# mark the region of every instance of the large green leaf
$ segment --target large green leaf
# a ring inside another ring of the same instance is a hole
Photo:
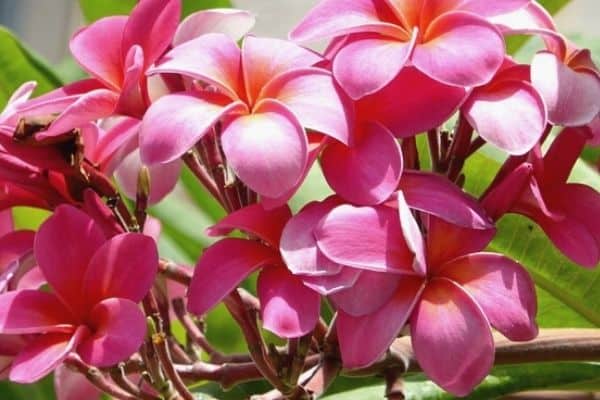
[[[43,59],[31,51],[18,40],[13,33],[0,25],[0,110],[4,106],[11,94],[24,82],[34,80],[38,82],[38,86],[36,90],[36,94],[44,93],[62,85],[60,78],[56,75]]]
[[[85,18],[89,23],[106,16],[115,15],[122,15],[129,14],[131,10],[136,4],[137,0],[78,0]],[[184,17],[198,10],[213,8],[222,8],[231,7],[231,2],[228,0],[183,0],[182,8]]]

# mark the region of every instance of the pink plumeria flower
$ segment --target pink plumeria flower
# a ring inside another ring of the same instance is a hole
[[[598,219],[600,215],[600,193],[587,185],[567,182],[568,178],[588,139],[589,130],[585,128],[566,128],[557,137],[543,158],[538,145],[523,162],[516,159],[516,165],[510,167],[508,172],[484,198],[483,204],[493,218],[498,219],[508,212],[516,213],[526,216],[538,224],[561,252],[577,264],[591,268],[596,267],[600,261],[600,226]]]
[[[221,142],[227,161],[238,177],[254,191],[267,198],[279,198],[297,185],[304,175],[308,161],[309,151],[305,129],[310,129],[327,135],[347,144],[350,138],[347,114],[351,110],[334,83],[330,73],[312,66],[321,61],[321,56],[284,40],[245,37],[241,51],[235,41],[222,34],[207,34],[174,48],[149,73],[176,73],[199,80],[206,86],[183,93],[166,96],[153,103],[143,121],[141,136],[141,156],[144,163],[150,165],[172,161],[183,155],[220,122],[222,126]]]
[[[260,313],[264,328],[281,337],[289,338],[300,337],[310,332],[315,326],[320,316],[320,294],[304,285],[301,279],[295,276],[286,268],[279,249],[279,244],[283,228],[291,216],[291,211],[287,206],[266,210],[259,203],[231,213],[217,224],[209,229],[209,235],[225,235],[237,229],[260,239],[261,241],[235,238],[224,238],[205,250],[196,267],[188,293],[188,308],[193,314],[202,315],[215,306],[229,294],[247,277],[253,272],[260,269],[257,284],[257,289],[261,307]]]
[[[507,58],[496,76],[487,84],[481,87],[475,88],[461,109],[469,123],[478,133],[485,140],[510,154],[521,155],[531,150],[540,139],[546,128],[547,122],[547,110],[542,95],[530,84],[530,67],[526,65],[520,65]]]
[[[357,99],[382,89],[407,65],[411,65],[435,80],[451,85],[465,87],[479,86],[489,81],[500,66],[504,55],[504,42],[501,34],[486,18],[523,7],[529,0],[514,0],[498,2],[491,2],[484,0],[463,0],[441,1],[354,0],[341,2],[334,0],[322,0],[289,35],[295,41],[305,41],[328,37],[349,36],[335,57],[333,64],[333,74],[352,98]]]
[[[337,331],[344,365],[349,368],[363,367],[376,362],[389,347],[405,325],[410,324],[411,339],[417,360],[425,373],[438,385],[455,395],[464,396],[483,380],[493,366],[494,350],[491,325],[511,340],[529,340],[537,336],[535,289],[532,281],[522,266],[502,255],[482,252],[493,236],[494,230],[487,222],[487,228],[478,224],[487,220],[478,204],[456,189],[449,188],[433,197],[424,195],[444,186],[440,179],[426,174],[415,174],[406,185],[408,196],[398,191],[397,208],[389,206],[357,207],[342,205],[326,215],[315,232],[319,249],[335,262],[378,273],[361,276],[352,288],[333,294],[330,299],[338,308]],[[451,206],[446,210],[437,201],[442,199]],[[419,211],[420,225],[413,215],[413,211]],[[420,226],[426,227],[427,237],[422,235]]]
[[[23,84],[11,95],[4,109],[0,114],[0,130],[3,134],[12,135],[18,123],[19,116],[17,110],[19,106],[27,101],[37,86],[36,82],[31,81]]]
[[[55,368],[72,352],[77,353],[85,362],[98,367],[110,366],[126,359],[138,349],[142,342],[146,331],[145,317],[137,304],[150,289],[157,271],[158,261],[156,246],[153,239],[141,234],[126,233],[107,239],[100,226],[83,212],[71,206],[63,205],[41,226],[35,238],[34,249],[35,257],[52,291],[19,290],[0,295],[0,333],[13,335],[37,334],[14,359],[9,377],[14,382],[31,383],[45,376]]]

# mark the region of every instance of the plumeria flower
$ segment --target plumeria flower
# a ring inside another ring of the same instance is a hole
[[[546,128],[547,120],[547,111],[545,103],[541,95],[530,83],[530,66],[517,64],[507,57],[504,63],[494,78],[487,84],[481,87],[475,88],[461,109],[468,121],[482,138],[510,154],[521,155],[531,150],[540,139]]]
[[[496,2],[482,0],[425,1],[369,0],[354,0],[342,2],[335,0],[322,0],[300,23],[290,34],[290,38],[296,41],[305,41],[328,37],[347,37],[334,59],[332,73],[352,98],[357,99],[382,89],[408,64],[436,80],[451,85],[465,87],[479,86],[488,82],[500,66],[504,55],[504,43],[501,33],[486,18],[520,8],[527,4],[529,0],[515,0]]]
[[[600,261],[600,225],[597,218],[600,214],[600,193],[585,184],[567,182],[568,178],[588,139],[589,130],[583,128],[566,128],[559,134],[543,158],[539,146],[530,153],[528,159],[517,165],[484,197],[483,204],[493,218],[498,219],[508,212],[524,215],[538,224],[561,252],[577,264],[591,268],[596,267]]]
[[[142,234],[126,233],[107,239],[101,227],[83,212],[71,206],[63,205],[40,227],[34,242],[34,253],[37,262],[52,291],[19,290],[0,295],[0,333],[14,335],[37,334],[13,360],[9,378],[13,381],[21,383],[34,382],[51,372],[72,352],[77,353],[85,362],[98,367],[108,367],[126,359],[138,349],[142,342],[146,331],[145,317],[137,305],[150,289],[157,271],[158,257],[154,240]]]
[[[402,191],[398,192],[396,207],[392,204],[368,207],[339,206],[326,215],[315,232],[318,248],[330,259],[341,264],[379,273],[379,277],[368,276],[363,281],[359,278],[353,287],[332,295],[331,299],[338,309],[337,329],[343,363],[348,368],[364,367],[378,360],[405,326],[409,323],[412,344],[420,366],[433,381],[454,395],[465,396],[490,372],[494,357],[494,344],[491,332],[492,326],[512,340],[529,340],[537,336],[535,289],[532,281],[522,266],[502,255],[482,252],[493,236],[494,230],[488,221],[487,229],[474,222],[488,219],[474,200],[450,188],[436,197],[423,196],[432,187],[443,185],[438,179],[427,175],[417,175],[406,185],[411,194],[405,197]],[[452,206],[445,210],[436,201],[442,197]],[[425,183],[425,190],[412,184]],[[423,236],[421,229],[427,230],[427,236]],[[418,211],[418,220],[412,213]]]
[[[260,310],[263,327],[281,337],[290,338],[303,336],[315,328],[320,313],[320,294],[304,285],[301,279],[295,276],[286,268],[279,249],[279,244],[283,229],[291,216],[291,211],[287,206],[266,210],[259,203],[231,213],[208,231],[213,236],[225,235],[237,229],[259,239],[224,238],[206,249],[197,264],[188,293],[188,310],[194,314],[203,315],[215,306],[229,294],[247,277],[253,272],[260,269],[257,284],[257,291],[261,306]]]

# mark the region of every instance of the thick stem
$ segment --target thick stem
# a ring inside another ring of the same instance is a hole
[[[189,151],[191,152],[186,153],[182,158],[186,165],[198,180],[209,192],[213,197],[223,205],[224,205],[224,200],[214,180],[207,170],[201,163],[197,155],[193,151]]]

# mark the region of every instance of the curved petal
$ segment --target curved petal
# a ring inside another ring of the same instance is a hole
[[[536,292],[533,281],[525,269],[518,263],[500,254],[488,253],[473,253],[449,262],[440,269],[439,273],[445,277],[459,284],[475,299],[486,315],[491,325],[512,341],[524,341],[531,340],[537,336],[538,328],[535,319],[537,308]]]
[[[412,264],[414,256],[405,243],[396,210],[385,206],[365,207],[356,207],[349,205],[343,205],[334,209],[325,216],[317,227],[314,232],[320,250],[324,253],[326,257],[340,264],[379,272],[402,273],[412,273]]]
[[[335,57],[333,63],[333,73],[336,79],[352,99],[356,100],[380,90],[392,81],[400,72],[407,62],[414,48],[417,35],[416,29],[410,41],[401,41],[397,39],[378,36],[363,35],[349,39]]]
[[[147,103],[144,98],[142,91],[141,85],[146,85],[144,71],[145,73],[144,65],[145,59],[143,51],[140,46],[136,45],[131,47],[125,58],[124,65],[124,79],[120,93],[119,99],[114,112],[116,114],[129,116],[137,118],[142,118],[147,108]]]
[[[281,235],[280,251],[287,267],[292,273],[297,275],[324,276],[333,275],[338,273],[342,270],[342,266],[327,259],[319,249],[313,232],[323,217],[330,211],[342,203],[337,197],[331,197],[323,202],[312,202],[308,204],[296,215],[289,220],[285,226]]]
[[[345,199],[356,204],[371,205],[380,203],[388,198],[396,189],[402,173],[403,165],[402,155],[399,144],[391,133],[384,127],[377,123],[364,123],[359,128],[358,135],[352,147],[348,147],[340,143],[332,143],[322,152],[321,163],[325,178],[334,191]]]
[[[446,178],[432,173],[411,170],[404,173],[400,183],[400,187],[410,207],[433,215],[452,223],[466,228],[479,229],[489,229],[495,226],[487,215],[481,205],[472,197]]]
[[[547,106],[549,120],[554,124],[568,126],[577,126],[584,125],[592,121],[600,111],[600,78],[595,74],[585,69],[577,71],[571,69],[560,61],[557,56],[547,51],[543,51],[537,54],[534,58],[531,65],[531,80],[534,87],[539,91]]]
[[[26,348],[22,351],[14,358],[9,377],[11,381],[24,384],[32,383],[37,381],[54,370],[72,351],[74,351],[84,338],[90,334],[88,330],[85,326],[81,326],[73,333],[50,333],[39,336],[27,344]]]
[[[272,209],[267,210],[260,204],[253,204],[231,213],[226,216],[216,224],[207,229],[208,236],[223,236],[227,235],[232,231],[238,229],[247,233],[257,236],[269,244],[275,249],[279,249],[279,242],[285,225],[292,215],[290,208],[287,205]]]
[[[557,135],[549,148],[543,158],[543,179],[541,179],[540,186],[549,187],[566,183],[575,165],[585,148],[588,137],[583,126],[573,128],[565,128]]]
[[[73,371],[63,364],[56,368],[54,374],[54,385],[56,396],[56,400],[79,400],[83,399],[90,400],[100,400],[102,394],[100,390],[95,386],[83,375]]]
[[[83,281],[83,293],[90,307],[107,298],[115,297],[127,299],[136,303],[141,301],[151,288],[158,269],[158,253],[154,239],[148,236],[137,233],[125,233],[113,237],[100,247],[91,260]]]
[[[356,368],[365,367],[374,363],[385,353],[406,323],[415,305],[418,301],[422,287],[422,279],[415,277],[403,277],[398,288],[391,299],[375,312],[364,316],[354,317],[342,311],[338,311],[337,330],[343,365],[347,368]]]
[[[487,214],[495,221],[499,220],[502,216],[509,212],[512,207],[529,185],[532,176],[533,166],[528,163],[522,163],[514,169],[486,194],[481,201],[481,205],[485,209]]]
[[[121,86],[123,77],[122,64],[122,48],[121,43],[128,17],[124,16],[114,16],[101,19],[75,33],[69,44],[70,51],[81,66],[89,73],[114,90],[118,90]],[[100,42],[103,46],[97,46]]]
[[[18,231],[10,231],[0,237],[0,273],[3,272],[7,264],[19,258],[26,253],[32,250],[34,241],[35,233],[34,231],[24,230]],[[11,209],[7,211],[10,213],[11,221],[10,225],[12,226],[12,214]]]
[[[11,209],[6,209],[2,211],[0,211],[0,235],[5,235],[13,231],[14,229],[14,223],[13,214]],[[1,266],[2,262],[0,262]]]
[[[350,316],[357,317],[363,316],[374,313],[386,304],[394,295],[397,290],[405,290],[401,282],[405,279],[412,282],[416,278],[369,271],[362,271],[360,275],[351,288],[332,294],[330,298],[337,308]]]
[[[527,153],[540,139],[546,127],[547,120],[547,113],[545,104],[539,93],[529,83],[511,80],[495,84],[488,89],[476,90],[465,104],[462,109],[467,120],[484,139],[489,142],[512,155],[521,155]]]
[[[324,134],[345,144],[349,144],[351,135],[351,124],[354,119],[352,103],[334,81],[330,72],[317,68],[296,69],[280,75],[269,82],[261,91],[260,98],[271,98],[276,99],[286,105],[294,114],[305,129],[310,129]]]
[[[426,375],[445,390],[457,396],[465,396],[487,376],[493,364],[494,356],[494,344],[488,320],[473,299],[458,286],[449,280],[437,278],[431,281],[422,293],[421,299],[411,317],[411,337],[416,358]]]
[[[398,204],[398,209],[401,227],[405,241],[409,249],[414,255],[413,268],[418,275],[422,276],[426,276],[428,270],[426,258],[426,253],[424,237],[420,227],[407,203],[402,191],[397,192]]]
[[[400,73],[394,78],[390,84],[377,93],[364,97],[356,103],[356,107],[359,120],[375,120],[387,127],[396,137],[408,137],[440,126],[452,116],[467,97],[469,92],[464,88],[446,85],[431,78],[411,66],[405,66]],[[410,93],[410,95],[399,95],[399,93]]]
[[[395,25],[398,21],[390,9],[374,0],[355,0],[341,3],[337,0],[323,0],[308,13],[289,35],[292,40],[301,42],[361,32],[393,33],[400,35],[404,32],[400,27]]]
[[[231,98],[236,99],[242,91],[241,82],[241,52],[235,41],[223,34],[217,33],[209,33],[179,45],[170,51],[153,67],[148,70],[147,74],[168,73],[181,74],[216,86]]]
[[[414,66],[430,77],[446,84],[464,87],[480,86],[490,81],[503,63],[505,52],[505,47],[503,37],[494,26],[477,16],[466,12],[449,12],[435,19],[429,26],[424,34],[423,44],[417,45],[414,50],[411,60]]]
[[[241,102],[233,102],[224,96],[214,93],[204,92],[200,94],[175,94],[162,97],[150,106],[144,117],[140,130],[140,149],[142,162],[148,165],[170,162],[178,158],[194,146],[197,141],[201,139],[216,122],[226,114],[242,111],[245,107]]]
[[[122,56],[124,58],[132,47],[139,46],[143,49],[143,53],[146,67],[150,65],[161,56],[170,44],[177,28],[180,19],[181,9],[181,2],[178,0],[145,0],[138,3],[131,13],[123,32],[122,37]]]
[[[260,272],[257,283],[257,291],[261,306],[261,316],[263,323],[263,327],[281,337],[288,338],[294,338],[302,336],[310,332],[316,326],[320,313],[320,294],[303,285],[301,279],[288,272],[285,268],[277,267],[269,267]]]
[[[438,16],[444,13],[454,10],[464,11],[485,17],[490,17],[515,11],[527,6],[531,0],[504,0],[496,2],[484,0],[427,0],[427,10],[429,15]]]
[[[188,293],[188,308],[190,312],[201,316],[216,305],[241,283],[247,276],[255,270],[269,263],[276,263],[280,257],[275,251],[257,242],[242,239],[226,238],[214,244],[206,249],[200,259],[195,269]]]
[[[274,198],[279,196],[296,185],[303,176],[308,159],[308,146],[305,132],[292,112],[279,102],[267,99],[258,104],[253,114],[238,117],[229,122],[224,128],[222,139],[223,150],[230,165],[236,174],[246,185],[259,194]]]
[[[13,291],[0,295],[0,333],[5,334],[25,334],[51,332],[67,332],[75,330],[72,324],[75,322],[69,311],[55,295],[50,293],[33,290],[20,290],[18,291]]]
[[[248,11],[235,9],[210,9],[194,13],[185,18],[179,25],[173,39],[173,46],[177,46],[183,43],[209,33],[223,33],[235,41],[239,40],[252,29],[255,24],[255,16]]]
[[[146,319],[142,311],[136,303],[124,298],[107,298],[96,304],[89,314],[88,322],[92,335],[86,338],[79,346],[77,350],[83,361],[91,365],[99,367],[106,367],[114,365],[129,358],[132,354],[138,350],[144,339],[146,332]]]
[[[93,256],[106,240],[102,228],[86,214],[72,206],[62,205],[57,208],[54,213],[39,229],[34,242],[34,253],[39,266],[50,285],[61,300],[76,312],[81,312],[84,305],[82,300],[84,275]]]
[[[347,267],[348,268],[342,268],[340,272],[333,275],[307,276],[305,275],[300,277],[304,285],[324,296],[328,296],[338,292],[352,287],[356,282],[360,275],[364,272],[359,269]]]
[[[282,73],[298,68],[305,68],[310,67],[321,61],[323,58],[314,52],[299,46],[292,42],[271,38],[258,38],[253,36],[249,36],[244,39],[242,47],[242,66],[247,99],[251,103],[258,101],[259,95],[263,87],[273,79]]]

